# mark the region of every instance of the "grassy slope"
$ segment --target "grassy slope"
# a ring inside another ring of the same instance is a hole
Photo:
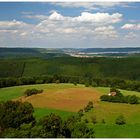
[[[133,138],[140,137],[140,124],[138,124],[140,121],[140,117],[139,119],[140,113],[140,105],[136,105],[122,104],[115,103],[99,102],[99,105],[94,108],[94,109],[87,113],[83,119],[86,118],[90,119],[91,116],[96,116],[98,123],[94,126],[95,132],[95,136],[99,138],[114,138],[118,137],[129,138]],[[62,89],[74,87],[83,87],[83,85],[74,86],[73,84],[41,84],[39,85],[33,85],[19,86],[7,88],[4,88],[0,89],[0,100],[8,100],[19,97],[19,96],[23,95],[23,93],[27,88],[31,88],[44,89],[44,91],[52,91]],[[75,113],[65,111],[47,108],[35,108],[35,110],[34,114],[37,119],[39,119],[46,115],[51,113],[55,113],[59,115],[64,119],[68,117],[69,115],[73,115]],[[119,126],[114,124],[116,117],[120,114],[124,114],[127,124],[123,126]],[[95,89],[99,91],[103,94],[107,93],[109,92],[109,88],[103,87],[98,87]],[[139,92],[128,91],[122,90],[125,95],[130,94],[135,94],[139,96]],[[106,124],[101,124],[101,119],[105,119]]]
[[[36,85],[32,85],[18,86],[5,88],[1,88],[0,91],[0,101],[5,101],[17,98],[23,95],[23,94],[25,90],[30,88],[43,89],[45,91],[55,91],[61,89],[76,87],[78,88],[79,87],[83,87],[83,85],[79,85],[75,86],[72,84],[38,84]],[[71,115],[76,114],[73,112],[65,111],[61,110],[46,108],[35,108],[35,110],[34,114],[37,119],[39,119],[46,115],[51,113],[55,113],[59,115],[64,119]]]
[[[113,124],[115,125],[111,124],[113,125],[103,124],[97,124],[94,126],[95,132],[96,139],[97,138],[140,138],[140,124],[128,124],[120,126]]]
[[[107,123],[113,124],[114,123],[117,116],[121,114],[123,114],[125,116],[127,123],[132,124],[140,122],[140,117],[139,119],[140,113],[140,104],[136,105],[132,105],[123,103],[115,103],[103,102],[99,102],[99,104],[95,106],[95,108],[89,112],[87,114],[86,112],[85,118],[89,119],[89,121],[92,116],[96,116],[98,122],[101,122],[103,118]],[[105,94],[109,93],[110,88],[106,87],[96,87],[95,89],[100,92],[100,93]],[[140,97],[140,92],[130,91],[125,90],[121,90],[121,92],[125,95],[136,95]]]
[[[48,114],[53,113],[54,113],[61,116],[63,119],[66,119],[68,116],[73,115],[76,113],[74,112],[70,112],[61,110],[46,108],[35,108],[34,116],[38,119],[40,119]]]
[[[75,87],[79,88],[77,87],[83,87],[83,85],[79,85],[75,86],[72,84],[35,84],[37,85],[33,85],[17,86],[4,88],[0,88],[0,101],[4,101],[14,99],[19,97],[22,96],[25,90],[28,89],[36,88],[37,89],[43,89],[45,91],[51,91],[49,92],[54,91],[56,91],[60,89],[62,89]]]

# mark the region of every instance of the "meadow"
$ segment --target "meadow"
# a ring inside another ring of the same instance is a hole
[[[84,113],[84,116],[82,117],[83,121],[86,119],[91,123],[91,117],[95,117],[97,122],[94,126],[95,133],[96,137],[104,138],[123,137],[140,137],[140,116],[140,104],[136,105],[127,104],[123,103],[117,103],[101,102],[100,100],[100,96],[104,94],[108,94],[109,90],[109,88],[105,87],[86,87],[83,85],[79,84],[76,86],[73,84],[38,84],[34,85],[28,85],[11,87],[3,88],[0,89],[0,101],[15,100],[19,100],[23,102],[27,101],[31,103],[34,107],[34,115],[37,119],[38,120],[45,116],[46,115],[51,113],[55,113],[59,115],[64,119],[65,119],[69,116],[76,114],[77,111],[83,108],[87,105],[88,101],[93,101],[94,107],[93,109],[88,112]],[[24,94],[23,94],[26,89],[33,89],[31,88],[42,89],[43,89],[43,93],[37,95],[33,95],[28,97],[24,97]],[[124,114],[126,121],[126,125],[122,126],[119,126],[115,124],[115,120],[119,114]],[[125,95],[136,95],[140,97],[140,93],[138,92],[123,90],[120,91]],[[105,124],[101,123],[104,118]],[[136,128],[138,129],[133,129]]]

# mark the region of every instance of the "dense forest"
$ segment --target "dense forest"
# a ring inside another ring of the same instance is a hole
[[[55,74],[65,76],[76,76],[80,77],[101,78],[117,78],[129,80],[140,80],[140,70],[139,72],[140,66],[140,57],[136,57],[118,58],[103,58],[105,57],[99,58],[98,57],[92,58],[84,58],[64,57],[57,57],[53,58],[49,58],[47,59],[39,58],[30,58],[10,59],[1,59],[0,62],[0,76],[1,78],[12,77],[29,77],[40,76],[49,75],[51,76]]]

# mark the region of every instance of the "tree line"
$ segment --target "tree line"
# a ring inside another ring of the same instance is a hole
[[[73,83],[74,85],[81,84],[85,84],[86,87],[90,86],[97,87],[95,86],[111,87],[115,87],[117,88],[129,90],[136,91],[140,92],[140,82],[138,81],[134,81],[119,79],[108,78],[104,79],[100,78],[89,78],[74,76],[66,76],[58,75],[55,75],[51,76],[46,76],[34,77],[30,77],[12,78],[0,78],[0,88],[13,86],[24,85],[36,84],[53,83]]]

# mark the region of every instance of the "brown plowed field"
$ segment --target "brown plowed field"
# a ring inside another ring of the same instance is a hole
[[[88,88],[84,87],[82,88],[77,88],[61,89],[57,91],[53,91],[42,93],[37,95],[33,95],[29,97],[22,97],[21,99],[23,102],[26,101],[30,102],[34,107],[39,107],[43,108],[45,107],[59,109],[69,111],[73,111],[75,112],[87,105],[87,104],[89,101],[93,101],[93,102],[96,107],[99,100],[101,94],[99,92],[92,88]]]

